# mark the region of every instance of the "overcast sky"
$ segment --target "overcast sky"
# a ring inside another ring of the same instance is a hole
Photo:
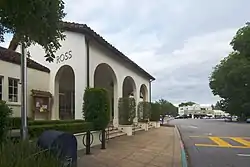
[[[250,0],[244,0],[163,0],[91,0],[65,0],[66,10],[67,15],[65,20],[88,24],[93,29],[130,58],[143,68],[156,77],[152,90],[152,99],[164,98],[175,104],[185,101],[193,101],[198,103],[207,104],[215,103],[218,98],[214,97],[211,92],[208,85],[208,78],[214,66],[232,50],[229,43],[232,38],[235,34],[238,28],[244,25],[249,20],[250,12]],[[10,39],[7,39],[5,43],[1,43],[2,46],[7,46]]]

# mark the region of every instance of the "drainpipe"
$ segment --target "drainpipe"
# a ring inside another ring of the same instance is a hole
[[[150,94],[149,99],[150,104],[152,101],[152,97],[151,93],[152,95],[151,84],[153,80],[150,79],[149,82],[149,90]]]
[[[89,72],[90,74],[89,70],[90,72],[89,67],[90,66],[89,63],[90,63],[89,60],[89,41],[88,37],[85,37],[86,49],[86,54],[87,60],[86,64],[87,62],[86,68],[87,74],[86,78],[87,76],[86,81],[87,79],[87,88],[89,88],[90,83],[89,80],[90,82]]]

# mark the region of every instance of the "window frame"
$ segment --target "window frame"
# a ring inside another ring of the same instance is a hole
[[[19,85],[18,87],[19,83],[19,79],[14,78],[10,77],[8,79],[8,102],[14,103],[18,103],[19,101],[19,87],[18,89]],[[10,88],[12,91],[13,92],[10,92]],[[15,93],[15,89],[16,87],[16,91]],[[16,81],[16,85],[15,83]],[[14,97],[14,101],[13,99]],[[16,97],[16,101],[15,99]],[[11,81],[13,82],[10,82]]]

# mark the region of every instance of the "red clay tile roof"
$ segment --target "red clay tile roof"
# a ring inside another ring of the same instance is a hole
[[[115,58],[117,58],[128,63],[128,65],[129,65],[144,76],[150,79],[155,80],[155,78],[130,59],[117,49],[108,42],[102,37],[89,27],[85,24],[81,24],[72,22],[63,22],[63,26],[66,31],[68,31],[80,33],[84,34],[89,37],[95,40],[102,45],[114,53]],[[15,50],[16,49],[18,45],[14,38],[13,38],[9,46],[9,49]]]
[[[0,60],[1,60],[12,63],[19,65],[21,64],[21,55],[19,53],[15,52],[12,50],[1,47],[0,48]],[[36,62],[35,61],[28,58],[27,59],[27,67],[30,68],[45,72],[50,73],[50,70],[46,67]]]
[[[81,24],[72,22],[63,22],[63,25],[64,29],[70,31],[85,34],[89,37],[92,38],[102,45],[104,46],[114,53],[115,58],[117,58],[118,55],[120,59],[121,60],[127,62],[131,67],[137,70],[137,72],[141,73],[141,74],[150,79],[155,80],[155,78],[130,59],[117,49],[109,43],[102,37],[89,27],[85,24]]]

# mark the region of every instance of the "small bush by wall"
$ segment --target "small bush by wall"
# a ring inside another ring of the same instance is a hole
[[[5,143],[0,150],[0,166],[3,167],[39,167],[62,167],[62,165],[60,161],[53,155],[47,151],[44,151],[37,147],[35,143],[31,143],[28,141],[22,141],[15,143],[9,142]]]
[[[62,131],[74,134],[77,133],[86,132],[88,130],[93,130],[93,124],[89,122],[84,122],[80,123],[73,123],[55,124],[50,124],[36,125],[28,126],[29,137],[32,139],[32,138],[36,138],[40,136],[44,131],[49,130],[55,130]]]
[[[133,121],[134,117],[135,119],[136,113],[136,103],[134,98],[125,97],[123,98],[119,98],[118,111],[119,109],[119,124],[122,125],[132,125]]]
[[[8,127],[9,123],[10,119],[9,119],[12,113],[12,111],[8,106],[6,103],[6,102],[0,100],[0,144],[6,139],[8,130],[10,129]]]
[[[137,111],[138,119],[139,122],[146,122],[150,119],[151,113],[151,104],[148,102],[139,102]]]
[[[159,121],[160,119],[160,105],[156,103],[151,103],[151,114],[150,121]]]
[[[87,88],[85,91],[84,95],[83,114],[85,118],[85,120],[89,122],[93,122],[93,123],[95,130],[99,130],[104,129],[106,128],[110,120],[110,108],[108,94],[106,90],[102,88]]]

